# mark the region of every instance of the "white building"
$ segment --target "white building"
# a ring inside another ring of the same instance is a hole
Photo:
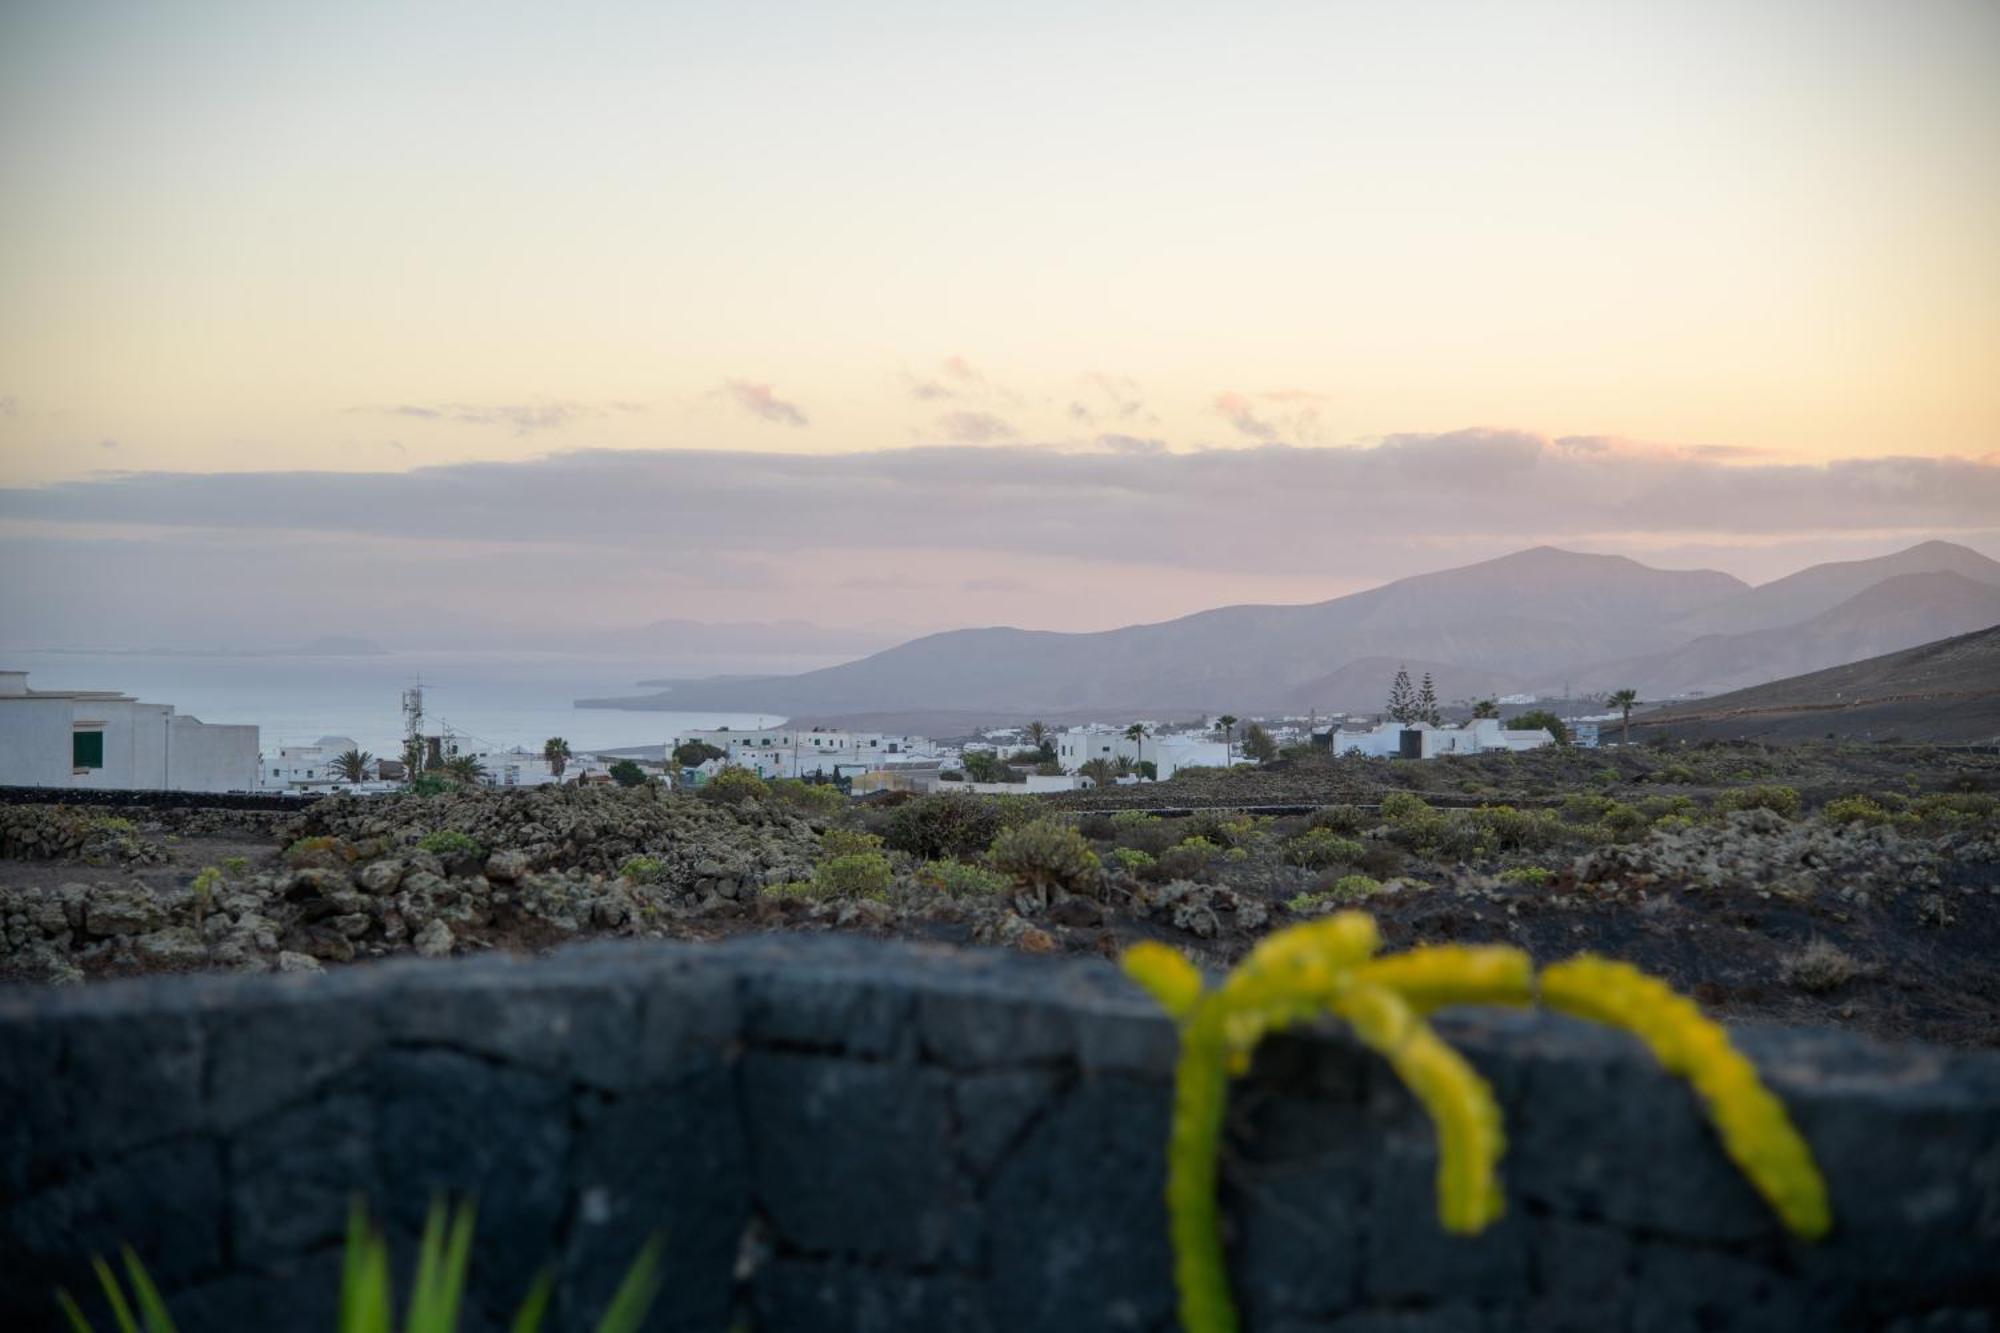
[[[116,691],[30,691],[25,671],[0,671],[0,785],[118,790],[163,790],[208,792],[253,791],[259,788],[259,728],[205,724],[166,705],[144,703]]]
[[[1435,727],[1425,723],[1384,722],[1368,731],[1337,731],[1330,734],[1329,749],[1335,755],[1358,754],[1369,757],[1435,758],[1445,755],[1528,750],[1555,743],[1553,734],[1544,729],[1507,729],[1496,719],[1477,719],[1462,727]]]
[[[724,751],[727,763],[753,771],[761,778],[838,777],[871,770],[912,757],[930,757],[935,753],[927,737],[814,728],[769,728],[753,730],[709,729],[694,730],[675,736],[669,750],[694,741]]]
[[[313,743],[281,743],[275,751],[263,757],[263,783],[268,788],[303,790],[319,790],[346,785],[347,779],[335,765],[340,755],[359,748],[351,738],[340,736],[323,736]]]
[[[1100,758],[1115,763],[1121,758],[1155,764],[1158,779],[1166,779],[1185,767],[1225,767],[1229,762],[1229,747],[1222,741],[1181,734],[1128,738],[1121,730],[1109,728],[1070,728],[1054,736],[1058,765],[1067,773],[1076,773],[1087,763]]]

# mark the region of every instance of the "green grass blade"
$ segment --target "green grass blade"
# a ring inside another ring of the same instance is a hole
[[[537,1276],[510,1325],[510,1333],[538,1333],[547,1306],[551,1297],[554,1283],[553,1269],[544,1268]]]
[[[92,1327],[79,1308],[67,1289],[58,1288],[56,1292],[56,1300],[64,1315],[72,1333],[93,1333]]]
[[[122,1248],[122,1255],[135,1301],[137,1302],[146,1333],[175,1333],[175,1327],[155,1284],[131,1247],[127,1245]]]
[[[140,1333],[116,1276],[110,1267],[101,1256],[93,1256],[92,1263],[120,1333]]]
[[[404,1333],[450,1333],[449,1329],[438,1321],[437,1297],[444,1239],[446,1207],[443,1197],[433,1199],[428,1211],[419,1246],[416,1269],[412,1277],[412,1289],[404,1325]]]
[[[656,1235],[644,1245],[625,1275],[607,1308],[595,1327],[597,1333],[637,1333],[661,1285],[659,1262],[663,1244],[662,1238]]]
[[[475,1207],[469,1199],[459,1205],[453,1217],[445,1250],[438,1297],[438,1333],[456,1333],[465,1285],[475,1222]]]

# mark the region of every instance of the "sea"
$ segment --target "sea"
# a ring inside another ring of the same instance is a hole
[[[0,669],[28,670],[30,689],[99,689],[120,691],[211,723],[255,724],[266,753],[285,743],[311,743],[323,736],[344,736],[377,755],[394,756],[402,752],[404,690],[422,685],[427,734],[448,726],[469,750],[539,750],[547,737],[562,736],[576,752],[658,746],[682,730],[726,726],[739,729],[783,723],[783,715],[595,709],[575,708],[575,699],[649,694],[638,680],[719,675],[787,674],[833,664],[842,658],[767,655],[681,661],[655,656],[632,658],[571,652],[473,651],[393,651],[379,655],[268,655],[48,649],[0,649]]]

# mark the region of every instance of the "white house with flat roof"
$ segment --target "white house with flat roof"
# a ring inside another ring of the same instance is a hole
[[[1533,749],[1555,743],[1553,734],[1544,729],[1508,729],[1498,719],[1478,719],[1462,727],[1438,727],[1423,723],[1384,722],[1367,731],[1333,731],[1329,737],[1329,750],[1335,755],[1358,754],[1370,757],[1434,758],[1452,754],[1472,754]]]
[[[0,785],[116,790],[166,790],[196,792],[256,791],[260,788],[259,730],[255,725],[210,725],[178,712],[170,705],[145,703],[117,691],[30,690],[25,671],[0,671]]]
[[[1149,734],[1139,739],[1128,738],[1120,729],[1096,727],[1076,727],[1060,732],[1053,738],[1058,764],[1067,773],[1077,773],[1084,764],[1099,758],[1115,763],[1121,758],[1155,764],[1158,778],[1167,779],[1186,767],[1226,767],[1229,762],[1229,748],[1223,741],[1179,733],[1156,736]]]
[[[724,752],[727,763],[750,770],[765,778],[837,777],[845,772],[861,772],[916,757],[930,757],[934,749],[926,737],[814,728],[771,728],[744,730],[721,728],[692,730],[675,736],[668,751],[692,741],[707,744]]]

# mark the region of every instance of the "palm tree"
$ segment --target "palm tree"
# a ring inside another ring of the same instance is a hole
[[[552,776],[558,780],[562,778],[568,761],[572,756],[572,751],[566,739],[559,737],[551,737],[544,742],[543,758],[549,763]]]
[[[1226,749],[1226,763],[1233,762],[1233,730],[1239,719],[1233,715],[1224,714],[1217,718],[1217,724],[1223,731]]]
[[[1607,701],[1611,706],[1620,710],[1622,714],[1622,728],[1621,745],[1629,747],[1629,732],[1631,711],[1639,701],[1636,689],[1626,688],[1617,691],[1610,695]]]
[[[347,782],[357,784],[367,779],[369,767],[375,763],[375,757],[368,751],[351,748],[334,759],[334,767]]]
[[[455,755],[443,763],[442,771],[453,780],[469,785],[475,785],[484,781],[486,773],[476,756],[468,755]]]
[[[1030,745],[1038,750],[1045,742],[1049,735],[1049,728],[1042,722],[1038,720],[1027,724],[1024,730],[1025,735]]]
[[[1496,719],[1500,717],[1497,701],[1490,699],[1481,699],[1474,704],[1471,715],[1475,719]]]
[[[1126,738],[1134,741],[1137,749],[1136,761],[1143,762],[1143,741],[1149,733],[1144,723],[1136,722],[1127,727],[1124,733]]]
[[[1087,761],[1080,766],[1078,772],[1079,776],[1089,779],[1095,787],[1106,787],[1113,784],[1118,775],[1115,765],[1100,756]]]

